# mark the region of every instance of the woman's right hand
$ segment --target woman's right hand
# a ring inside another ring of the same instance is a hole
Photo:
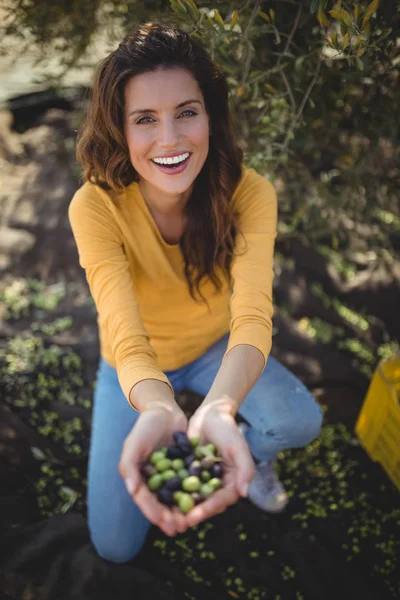
[[[150,406],[142,412],[131,431],[125,440],[118,469],[125,482],[126,486],[134,501],[148,520],[160,528],[166,535],[173,536],[178,532],[183,533],[187,527],[185,516],[175,507],[171,507],[161,504],[156,497],[148,488],[146,482],[141,474],[140,469],[155,449],[171,444],[173,440],[173,433],[177,431],[186,431],[188,423],[185,414],[178,406],[156,404],[156,406]]]

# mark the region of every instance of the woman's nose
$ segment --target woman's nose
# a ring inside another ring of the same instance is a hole
[[[160,145],[164,147],[171,147],[175,145],[178,141],[179,137],[179,133],[177,123],[174,121],[166,121],[161,124],[160,133]]]

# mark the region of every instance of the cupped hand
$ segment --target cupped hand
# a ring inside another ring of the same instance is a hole
[[[148,520],[170,536],[174,536],[177,532],[182,533],[188,528],[185,516],[179,511],[177,507],[171,508],[160,503],[155,494],[150,491],[140,471],[141,466],[146,462],[154,450],[172,443],[174,431],[187,431],[187,418],[179,407],[164,406],[158,405],[147,409],[141,413],[139,417],[124,443],[119,465],[119,472],[124,479],[126,486],[134,501]]]
[[[255,466],[248,445],[238,429],[235,419],[225,401],[221,400],[205,406],[201,405],[190,419],[188,429],[188,437],[199,437],[202,444],[213,443],[218,453],[223,459],[224,471],[223,486],[202,503],[193,508],[186,516],[187,525],[191,527],[213,516],[222,512],[230,505],[236,503],[240,496],[246,497],[249,485],[255,475]]]

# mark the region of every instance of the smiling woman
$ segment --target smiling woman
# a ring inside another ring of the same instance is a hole
[[[282,510],[289,499],[274,470],[274,459],[283,449],[305,445],[318,435],[323,417],[311,394],[295,377],[269,355],[272,343],[272,301],[273,257],[277,226],[277,202],[273,185],[254,170],[245,168],[231,125],[226,78],[203,47],[179,28],[147,23],[125,39],[100,65],[94,80],[92,99],[78,142],[77,156],[83,166],[85,181],[70,203],[69,216],[80,258],[98,313],[101,356],[95,392],[88,478],[88,515],[91,538],[99,554],[112,562],[126,562],[141,550],[152,523],[171,536],[224,510],[244,495],[263,511],[274,512]],[[224,463],[223,486],[187,514],[165,505],[163,487],[155,497],[144,482],[142,467],[154,450],[169,446],[177,430],[216,448]],[[186,387],[205,398],[189,421],[174,396]],[[235,416],[239,414],[248,424],[237,427]]]
[[[148,204],[152,207],[153,213],[178,218],[183,215],[184,209],[193,190],[195,180],[204,166],[209,150],[209,120],[202,93],[196,80],[185,68],[166,68],[138,75],[130,80],[125,87],[125,132],[131,163],[140,177],[139,187]],[[150,108],[136,108],[147,106]]]

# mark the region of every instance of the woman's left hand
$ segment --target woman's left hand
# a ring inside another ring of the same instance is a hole
[[[235,504],[240,496],[246,497],[249,485],[255,475],[255,466],[248,445],[239,430],[234,417],[225,401],[221,399],[208,404],[202,404],[189,420],[188,437],[200,437],[200,444],[213,443],[218,453],[222,458],[224,466],[223,487],[216,491],[206,500],[192,509],[186,517],[187,524],[191,527],[213,516],[222,512],[230,505]]]

